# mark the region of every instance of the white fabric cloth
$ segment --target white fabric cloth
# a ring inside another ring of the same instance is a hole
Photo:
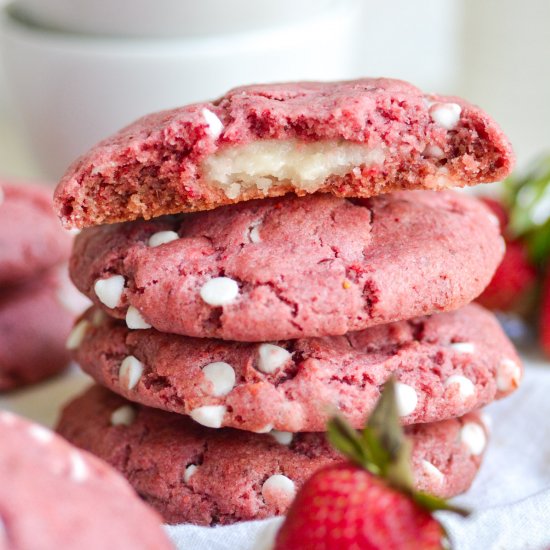
[[[534,358],[526,361],[526,375],[520,389],[510,397],[487,407],[486,413],[490,421],[492,434],[482,468],[470,491],[454,501],[472,509],[474,513],[467,520],[444,513],[439,517],[448,529],[456,550],[549,550],[550,544],[550,363]],[[230,526],[211,528],[183,525],[165,527],[179,550],[268,550],[269,532],[273,532],[283,519],[278,518],[256,522],[245,522]],[[90,379],[74,369],[67,375],[23,391],[0,396],[0,409],[8,409],[50,426],[54,424],[60,406],[89,383]]]
[[[550,543],[550,364],[534,359],[529,361],[524,380],[519,390],[510,397],[487,407],[486,412],[491,428],[491,437],[483,465],[470,491],[454,501],[473,510],[472,515],[465,519],[446,513],[440,515],[456,550],[549,550]],[[267,550],[270,535],[281,522],[281,518],[240,524],[213,528],[182,525],[167,527],[167,531],[179,550]]]

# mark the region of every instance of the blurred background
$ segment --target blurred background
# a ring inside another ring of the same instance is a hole
[[[426,90],[461,95],[482,106],[499,121],[515,146],[521,165],[550,146],[550,70],[550,42],[547,31],[550,16],[550,3],[546,0],[463,0],[391,0],[384,2],[369,0],[201,0],[17,0],[9,4],[2,0],[0,88],[0,176],[56,180],[73,159],[103,137],[145,113],[218,96],[235,84],[296,79],[341,79],[366,75],[404,78]]]

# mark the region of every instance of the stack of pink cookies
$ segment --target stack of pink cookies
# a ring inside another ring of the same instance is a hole
[[[61,229],[51,206],[50,192],[42,187],[1,182],[0,187],[0,392],[11,390],[35,383],[58,373],[67,366],[69,359],[64,342],[76,315],[66,274],[66,262],[69,256],[71,243],[70,235]]]
[[[514,391],[521,377],[520,360],[492,314],[470,303],[484,290],[502,257],[504,245],[496,218],[474,198],[443,189],[497,180],[510,173],[514,157],[506,137],[484,112],[460,99],[425,94],[407,83],[384,79],[365,79],[351,82],[276,84],[235,89],[220,99],[147,116],[99,144],[71,166],[57,188],[55,202],[65,227],[84,227],[73,248],[70,266],[73,283],[96,304],[77,323],[68,341],[77,362],[99,383],[67,406],[57,427],[63,436],[114,464],[169,523],[217,524],[284,514],[296,491],[315,470],[339,458],[323,437],[327,419],[337,410],[357,428],[363,426],[387,378],[396,377],[399,413],[413,444],[413,467],[418,488],[447,497],[467,490],[479,467],[489,434],[477,411],[483,406]]]

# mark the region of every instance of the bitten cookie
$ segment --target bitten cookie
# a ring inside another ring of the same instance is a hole
[[[52,208],[50,190],[36,186],[22,185],[13,185],[0,182],[0,287],[9,284],[19,283],[32,277],[37,273],[67,260],[69,256],[71,244],[71,236],[61,228]]]
[[[7,287],[0,290],[0,391],[7,390],[37,382],[60,372],[68,366],[69,354],[65,347],[65,342],[75,318],[75,312],[69,309],[63,299],[63,278],[54,270],[47,273],[42,273],[37,279],[18,286]]]
[[[432,189],[496,181],[508,175],[513,167],[514,157],[510,144],[494,121],[480,109],[459,98],[425,94],[414,86],[398,80],[366,78],[354,81],[325,83],[311,82],[258,85],[234,89],[218,100],[148,115],[98,144],[70,167],[57,187],[55,201],[58,213],[66,227],[80,227],[143,218],[147,219],[165,214],[208,209],[239,201],[293,193],[329,192],[339,196],[366,197],[403,189],[427,188]]]
[[[24,420],[8,412],[0,412],[0,550],[41,550],[70,549],[89,550],[123,548],[166,550],[172,547],[161,527],[161,518],[141,501],[122,477],[106,464],[95,457],[73,447],[48,429]]]
[[[79,289],[113,316],[127,319],[131,327],[154,326],[158,331],[241,341],[266,341],[315,336],[340,335],[372,326],[461,307],[478,296],[489,282],[504,252],[504,243],[493,215],[477,199],[453,192],[411,191],[352,201],[321,194],[298,198],[292,195],[222,207],[212,211],[87,229],[77,236],[70,264],[71,277]]]
[[[94,386],[64,408],[57,430],[69,441],[99,456],[121,471],[143,498],[160,512],[167,523],[225,524],[243,520],[258,519],[285,513],[297,490],[314,471],[328,464],[343,459],[325,442],[325,433],[304,433],[272,432],[268,434],[255,434],[233,429],[211,430],[202,427],[183,416],[135,405],[98,386]],[[413,444],[412,465],[418,489],[446,497],[465,491],[470,485],[479,467],[487,439],[486,431],[477,415],[471,414],[461,418],[431,424],[415,425],[405,429]]]
[[[457,311],[379,326],[343,336],[256,344],[194,338],[162,333],[155,330],[129,330],[123,322],[107,318],[100,310],[92,309],[76,324],[69,340],[75,361],[99,383],[135,402],[187,415],[204,425],[215,428],[224,426],[259,432],[275,429],[285,431],[323,431],[332,412],[337,409],[357,428],[361,428],[379,398],[382,385],[392,376],[398,381],[398,399],[403,424],[430,422],[461,416],[509,394],[518,386],[522,371],[521,363],[511,343],[503,332],[493,314],[476,305],[469,305]]]

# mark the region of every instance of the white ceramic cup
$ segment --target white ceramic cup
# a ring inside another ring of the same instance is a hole
[[[347,78],[355,73],[356,0],[339,1],[337,6],[314,17],[283,26],[227,36],[161,40],[153,39],[121,39],[86,36],[49,31],[25,24],[4,11],[1,23],[2,50],[8,82],[33,152],[43,172],[42,177],[56,178],[63,174],[69,163],[99,140],[146,113],[218,96],[233,86],[257,82],[296,80],[327,80]]]
[[[195,36],[209,34],[225,34],[275,26],[293,21],[299,21],[337,4],[339,0],[72,0],[15,0],[13,7],[20,14],[38,25],[71,32],[123,36]]]

